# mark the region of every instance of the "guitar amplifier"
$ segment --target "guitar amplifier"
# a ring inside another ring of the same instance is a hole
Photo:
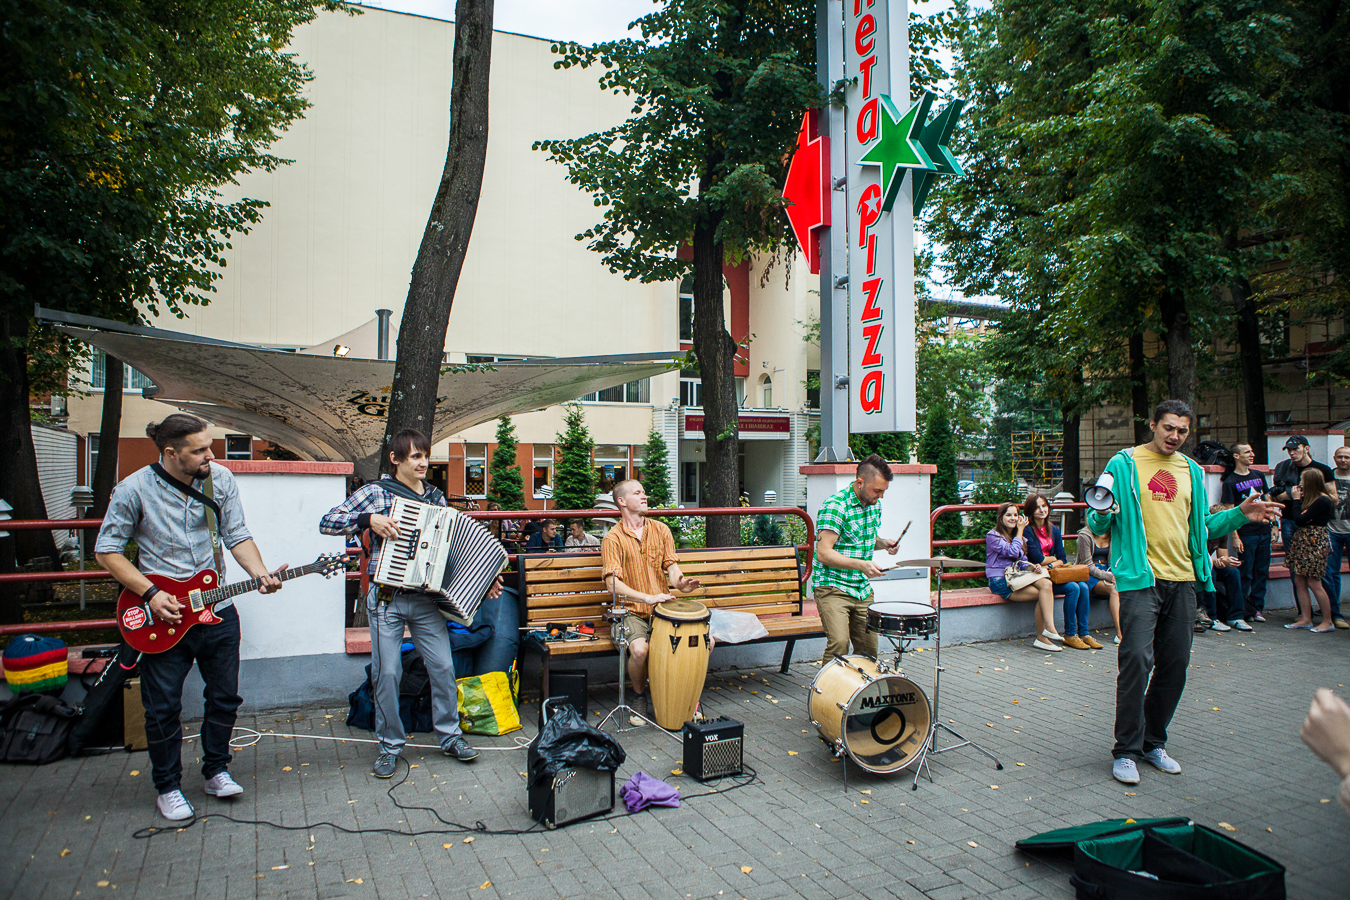
[[[702,781],[730,775],[741,775],[744,770],[744,724],[726,717],[718,717],[700,722],[686,722],[683,728],[683,771],[697,780]]]
[[[528,811],[532,818],[551,828],[612,811],[615,804],[615,774],[613,770],[598,770],[582,768],[570,768],[562,770],[550,779],[542,779],[528,789]]]

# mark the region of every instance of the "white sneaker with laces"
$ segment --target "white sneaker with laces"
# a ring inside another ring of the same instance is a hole
[[[243,788],[234,781],[228,772],[221,772],[206,781],[204,789],[206,794],[220,798],[227,798],[243,794]]]
[[[1164,748],[1160,747],[1144,753],[1144,759],[1156,768],[1167,774],[1179,774],[1182,770],[1180,764],[1170,757]]]
[[[158,796],[157,801],[157,809],[163,817],[171,821],[180,821],[192,818],[196,812],[181,790],[175,790]]]
[[[1209,628],[1217,632],[1227,632],[1233,629],[1230,626],[1216,619],[1211,621]]]

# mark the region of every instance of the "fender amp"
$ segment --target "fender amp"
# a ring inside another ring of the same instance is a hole
[[[683,769],[685,773],[700,781],[731,775],[742,775],[744,768],[744,727],[741,723],[726,717],[718,717],[700,722],[694,721],[686,722],[683,728]]]
[[[610,812],[615,806],[614,772],[610,770],[598,770],[582,768],[568,768],[560,771],[551,778],[543,778],[528,788],[528,811],[532,818],[550,828],[568,824],[581,819]]]

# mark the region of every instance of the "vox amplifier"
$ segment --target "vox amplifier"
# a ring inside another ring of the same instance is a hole
[[[528,811],[532,818],[551,828],[612,811],[615,804],[615,771],[580,768],[569,768],[562,770],[550,779],[542,779],[528,789]]]
[[[718,717],[700,722],[686,722],[683,728],[683,769],[685,773],[700,781],[731,775],[743,774],[744,730],[743,724],[726,717]]]

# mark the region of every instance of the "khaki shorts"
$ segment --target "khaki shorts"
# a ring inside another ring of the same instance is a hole
[[[624,618],[624,622],[627,626],[629,642],[631,643],[637,640],[649,640],[651,629],[651,625],[647,620],[629,612]]]

